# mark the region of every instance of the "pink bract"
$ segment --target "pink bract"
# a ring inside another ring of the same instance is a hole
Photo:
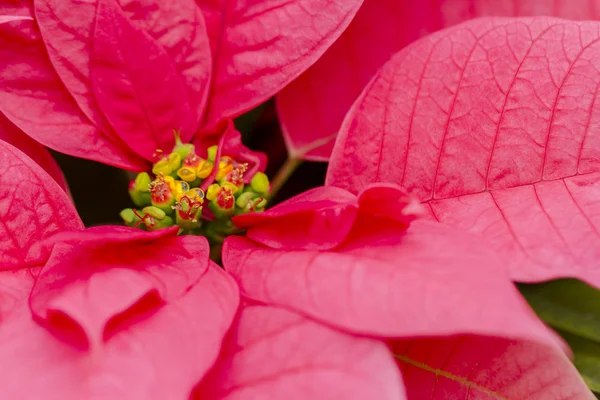
[[[367,336],[390,343],[404,378],[408,399],[448,398],[487,395],[500,398],[526,398],[538,390],[533,399],[556,394],[558,399],[592,399],[592,395],[560,348],[561,344],[537,318],[516,290],[495,251],[478,238],[435,222],[412,220],[421,210],[398,186],[369,186],[358,197],[336,187],[318,188],[291,199],[262,214],[236,217],[236,225],[247,227],[247,238],[227,237],[223,250],[223,261],[226,269],[238,281],[244,297],[258,303],[285,308],[358,337]],[[433,337],[429,353],[416,352],[416,344],[429,342],[422,337]],[[547,363],[553,366],[551,370],[537,367]],[[234,360],[228,362],[229,368],[236,368]],[[457,342],[455,334],[466,338]],[[291,221],[305,221],[291,226]],[[323,243],[321,235],[330,238]]]
[[[67,183],[59,166],[46,148],[28,136],[14,125],[7,118],[0,114],[0,139],[11,144],[23,152],[40,166],[60,185],[62,189],[68,192]]]
[[[512,17],[544,15],[579,20],[591,20],[600,18],[600,2],[596,0],[445,0],[426,1],[366,0],[349,27],[330,49],[309,69],[285,88],[277,97],[277,104],[287,147],[292,157],[327,162],[333,148],[336,135],[343,119],[353,102],[380,67],[395,53],[412,42],[432,32],[473,18],[489,16],[501,16]]]
[[[279,399],[302,400],[309,398],[322,399],[339,398],[357,400],[367,399],[400,400],[406,399],[398,371],[394,365],[394,361],[385,344],[377,340],[352,336],[318,323],[288,310],[262,305],[244,305],[236,329],[230,334],[224,346],[223,354],[207,378],[197,389],[193,398],[198,400],[211,399]]]
[[[597,128],[597,89],[600,79],[598,23],[538,18],[534,19],[481,19],[431,35],[400,52],[382,68],[353,106],[342,127],[328,172],[327,183],[355,192],[375,181],[398,184],[418,197],[427,207],[430,218],[483,236],[501,254],[514,280],[535,282],[571,276],[600,287],[600,136]]]
[[[17,126],[42,144],[65,153],[135,170],[144,170],[158,149],[169,152],[174,144],[173,130],[178,130],[183,141],[187,142],[212,130],[223,121],[236,116],[266,100],[310,66],[344,30],[361,4],[361,0],[354,0],[341,3],[310,0],[245,2],[176,0],[172,2],[99,0],[81,3],[74,9],[70,3],[57,0],[19,0],[13,5],[0,5],[0,14],[25,17],[32,20],[0,24],[0,75],[5,89],[0,94],[0,111]]]

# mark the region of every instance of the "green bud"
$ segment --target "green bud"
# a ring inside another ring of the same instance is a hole
[[[148,206],[143,209],[144,214],[147,214],[154,218],[158,219],[162,219],[165,218],[166,214],[164,211],[159,208],[152,206]]]
[[[134,212],[131,208],[126,208],[120,212],[120,215],[124,222],[127,226],[135,227],[141,220]]]
[[[149,188],[150,184],[152,181],[148,173],[144,172],[140,172],[136,177],[135,182],[135,190],[139,192],[149,192]]]
[[[214,163],[215,161],[218,148],[218,146],[217,145],[213,145],[208,148],[207,151],[208,160]]]
[[[128,191],[130,196],[136,207],[143,207],[151,203],[150,194],[147,190],[147,185],[146,187],[146,191],[141,191],[137,190],[138,184],[138,179],[130,181]]]
[[[265,196],[269,193],[270,189],[270,183],[267,175],[261,172],[257,172],[251,179],[251,186],[252,190],[261,195]]]
[[[177,178],[176,172],[181,166],[182,162],[182,158],[180,154],[175,152],[171,152],[168,156],[161,159],[153,165],[152,172],[157,176],[161,175],[166,176],[171,176]]]
[[[182,160],[186,158],[188,154],[195,151],[195,146],[192,144],[185,144],[181,141],[179,132],[177,130],[173,130],[173,131],[175,138],[175,143],[176,143],[173,149],[173,153],[178,153],[181,157]]]
[[[156,220],[155,226],[149,227],[147,225],[147,229],[153,231],[151,230],[156,230],[170,227],[174,225],[174,222],[172,218],[168,216],[165,216],[164,218],[160,220]]]
[[[262,199],[262,200],[255,205],[256,209],[262,211],[266,206],[268,202],[267,203],[267,199],[263,198]]]
[[[267,200],[263,197],[251,191],[246,191],[236,199],[236,206],[235,215],[239,215],[248,213],[253,212],[262,212],[267,204]]]
[[[165,212],[159,208],[152,206],[143,208],[144,217],[144,223],[148,230],[155,230],[168,227],[173,226],[173,220],[171,217],[167,216]]]
[[[258,195],[252,192],[243,192],[236,200],[236,205],[240,208],[245,208],[248,203],[254,198]]]

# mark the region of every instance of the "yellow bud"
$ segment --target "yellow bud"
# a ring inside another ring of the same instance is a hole
[[[169,164],[175,168],[172,169],[174,169],[178,168],[182,161],[182,158],[180,154],[175,152],[173,152],[169,154],[168,159]]]
[[[205,195],[203,191],[199,188],[193,188],[188,191],[185,194],[188,198],[194,202],[203,202]]]
[[[175,190],[175,180],[173,177],[169,176],[164,176],[163,178],[164,180],[167,184],[171,192],[174,192]]]
[[[210,174],[212,171],[213,167],[213,163],[205,160],[205,161],[200,162],[200,163],[197,168],[196,173],[197,177],[203,179],[207,178]]]
[[[174,186],[172,190],[172,192],[174,195],[176,200],[179,201],[185,194],[187,192],[191,189],[188,183],[184,181],[178,180],[179,181],[174,181]]]
[[[170,174],[173,170],[168,160],[169,159],[164,158],[155,163],[152,169],[153,173],[158,176],[158,175],[162,174],[166,176]]]
[[[220,180],[233,171],[233,164],[231,158],[227,157],[221,157],[221,159],[219,163],[219,168],[215,177],[215,180]]]
[[[190,167],[181,167],[177,172],[178,177],[187,182],[193,182],[196,178],[196,173],[194,169]]]

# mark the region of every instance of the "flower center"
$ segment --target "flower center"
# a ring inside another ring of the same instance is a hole
[[[184,144],[176,137],[177,143],[172,152],[167,155],[157,149],[158,160],[153,164],[151,173],[141,172],[129,185],[129,193],[136,207],[123,210],[120,214],[126,225],[140,227],[141,229],[152,230],[173,226],[180,226],[179,234],[205,235],[211,242],[220,244],[226,235],[236,233],[237,229],[231,221],[232,216],[252,212],[259,212],[265,209],[270,188],[269,180],[264,173],[257,173],[251,177],[245,176],[249,166],[226,154],[222,154],[217,161],[219,146],[213,146],[207,149],[207,159],[197,156],[194,146],[190,144]]]

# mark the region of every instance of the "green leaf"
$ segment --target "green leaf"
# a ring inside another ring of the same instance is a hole
[[[519,289],[540,318],[553,327],[561,331],[600,343],[600,291],[580,281],[573,279],[562,279],[539,284],[519,284]]]
[[[567,341],[574,353],[574,363],[590,389],[596,392],[600,392],[600,343],[566,332],[558,330],[558,333]]]
[[[600,400],[600,383],[600,291],[580,281],[573,279],[562,279],[539,284],[518,284],[520,290],[539,317],[555,329],[570,346],[574,354],[574,363],[588,386],[594,391]]]

